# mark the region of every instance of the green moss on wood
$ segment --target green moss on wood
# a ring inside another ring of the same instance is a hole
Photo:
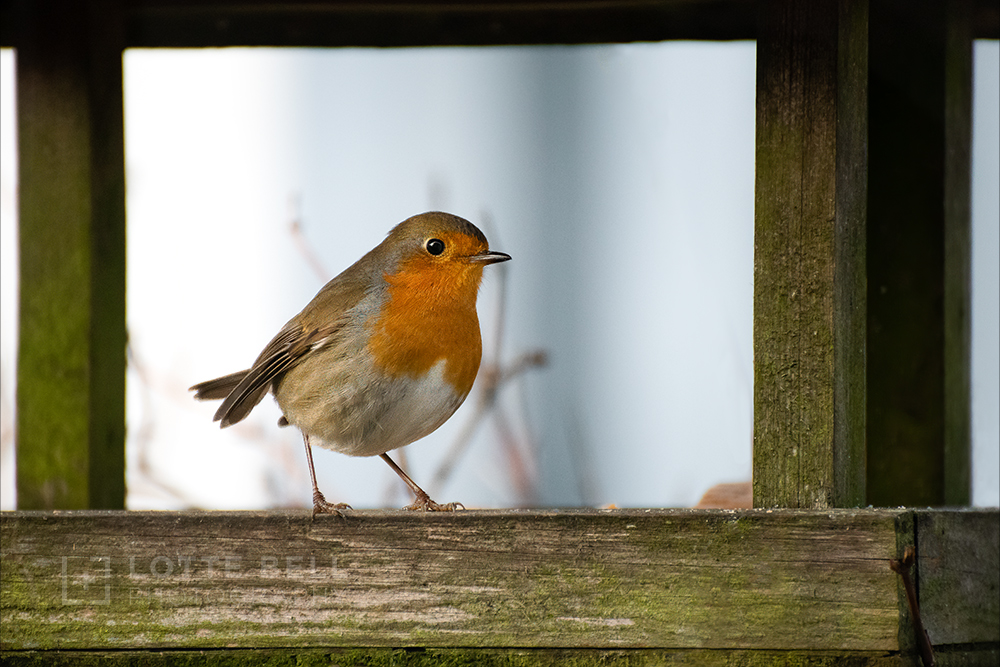
[[[306,513],[18,513],[0,517],[5,552],[0,566],[6,585],[0,595],[4,649],[176,648],[318,646],[620,647],[735,648],[833,648],[890,650],[895,647],[898,614],[896,580],[888,574],[887,560],[895,555],[897,512],[660,511],[590,512],[463,512],[452,516],[358,511],[347,520],[310,520]]]
[[[838,652],[760,651],[570,650],[398,649],[264,649],[197,651],[130,651],[110,653],[90,652],[22,652],[5,654],[5,663],[14,667],[26,667],[36,665],[98,667],[123,667],[135,665],[146,667],[247,667],[251,666],[284,667],[468,667],[771,667],[775,665],[813,667],[903,667],[908,664],[899,656],[858,652]]]

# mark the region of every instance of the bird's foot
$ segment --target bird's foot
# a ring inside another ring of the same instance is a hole
[[[345,503],[331,503],[326,500],[322,493],[317,490],[313,492],[313,507],[312,516],[314,517],[318,514],[334,514],[343,517],[344,515],[341,510],[348,509],[352,509],[351,506]]]
[[[432,500],[425,492],[417,495],[416,499],[413,503],[402,508],[409,511],[454,511],[458,509],[467,509],[461,503],[455,502],[440,504]]]

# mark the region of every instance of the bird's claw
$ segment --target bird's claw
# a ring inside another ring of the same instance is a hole
[[[350,509],[354,509],[346,503],[331,503],[327,501],[321,492],[317,491],[313,495],[313,507],[312,516],[314,517],[318,514],[334,514],[343,517],[344,515],[341,510]]]
[[[464,505],[458,502],[452,502],[444,504],[440,504],[433,501],[428,495],[418,495],[416,499],[413,503],[402,508],[403,510],[414,511],[442,511],[447,512],[459,509],[466,509]]]

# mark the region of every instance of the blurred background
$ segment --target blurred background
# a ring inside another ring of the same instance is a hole
[[[668,42],[595,46],[386,49],[263,49],[127,50],[124,59],[128,237],[128,508],[136,509],[309,507],[312,500],[300,435],[275,425],[280,413],[268,397],[245,422],[221,432],[211,418],[218,403],[195,403],[187,390],[191,384],[248,367],[263,346],[327,281],[375,245],[394,224],[416,213],[437,208],[471,219],[514,261],[487,269],[479,304],[484,336],[484,366],[472,395],[445,427],[400,452],[397,459],[438,502],[460,501],[469,507],[560,506],[691,506],[714,484],[749,480],[751,471],[755,43]],[[996,41],[975,42],[973,186],[973,500],[978,506],[1000,505],[1000,139],[1000,50]],[[2,135],[2,437],[0,507],[14,508],[13,419],[16,336],[16,141],[12,50],[0,51],[0,131]],[[410,497],[384,462],[315,450],[319,485],[329,500],[364,507],[402,506]]]

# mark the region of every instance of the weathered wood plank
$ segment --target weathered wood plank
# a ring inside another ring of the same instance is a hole
[[[129,11],[129,46],[164,46],[181,47],[263,45],[274,46],[404,46],[586,43],[652,41],[672,39],[753,39],[756,20],[755,0],[686,0],[682,2],[655,0],[559,0],[553,1],[509,0],[468,2],[464,0],[385,0],[365,3],[331,0],[307,3],[277,3],[266,0],[221,1],[198,3],[147,0],[134,3]]]
[[[931,641],[935,645],[955,645],[997,642],[1000,631],[1000,516],[997,512],[963,511],[943,512],[919,511],[915,513],[916,520],[917,560],[921,615]]]
[[[674,39],[755,39],[757,34],[756,3],[746,0],[547,0],[543,2],[500,0],[480,0],[474,3],[463,0],[385,0],[381,1],[327,0],[283,4],[267,1],[216,0],[210,3],[181,0],[133,0],[127,2],[129,47],[283,46],[305,47],[451,44],[578,43]],[[1000,35],[1000,14],[993,0],[978,0],[974,3],[973,24],[975,38],[997,39]],[[11,46],[16,40],[17,24],[10,19],[10,7],[19,0],[0,0],[0,45]],[[417,27],[429,31],[418,34]]]
[[[685,649],[888,652],[897,649],[899,593],[887,560],[898,555],[900,526],[905,534],[909,513],[894,510],[744,511],[623,510],[619,511],[473,511],[443,514],[365,511],[311,521],[306,513],[24,512],[1,514],[0,649],[16,650],[415,646],[630,649]]]
[[[868,420],[867,427],[868,461],[867,500],[877,506],[961,506],[970,503],[969,317],[970,311],[969,169],[971,113],[971,34],[968,2],[960,0],[872,0],[871,31],[870,70],[868,248]]]
[[[799,2],[779,0],[762,3],[757,55],[757,121],[754,300],[754,506],[837,507],[864,505],[865,473],[865,234],[867,115],[867,2]]]
[[[244,667],[258,664],[270,667],[334,666],[339,667],[566,667],[773,667],[777,665],[794,665],[798,667],[911,667],[906,657],[878,652],[847,652],[676,650],[646,649],[613,650],[603,649],[439,649],[385,649],[260,649],[193,651],[117,651],[113,652],[53,651],[14,652],[5,654],[5,664],[11,667],[33,667],[37,665],[65,665],[69,667],[121,667],[128,665],[147,667],[165,667],[177,665],[185,667]]]
[[[125,493],[125,221],[123,103],[121,62],[124,34],[121,12],[112,1],[50,6],[44,3],[18,4],[17,99],[20,183],[19,187],[20,305],[17,398],[17,468],[18,506],[24,509],[123,508]]]
[[[963,506],[972,503],[971,345],[972,299],[971,243],[971,179],[973,67],[972,13],[969,0],[950,0],[944,41],[945,81],[944,102],[945,147],[944,166],[944,360],[945,368],[944,505]]]
[[[911,667],[906,657],[878,652],[847,652],[676,650],[646,649],[613,650],[603,649],[439,649],[385,649],[260,649],[193,651],[117,651],[113,652],[55,651],[6,652],[4,663],[12,667],[33,667],[37,665],[64,665],[68,667],[121,667],[128,665],[147,667],[165,667],[177,665],[185,667],[243,667],[260,664],[269,667],[335,666],[340,667],[566,667],[773,667],[777,665],[794,665],[798,667]]]

